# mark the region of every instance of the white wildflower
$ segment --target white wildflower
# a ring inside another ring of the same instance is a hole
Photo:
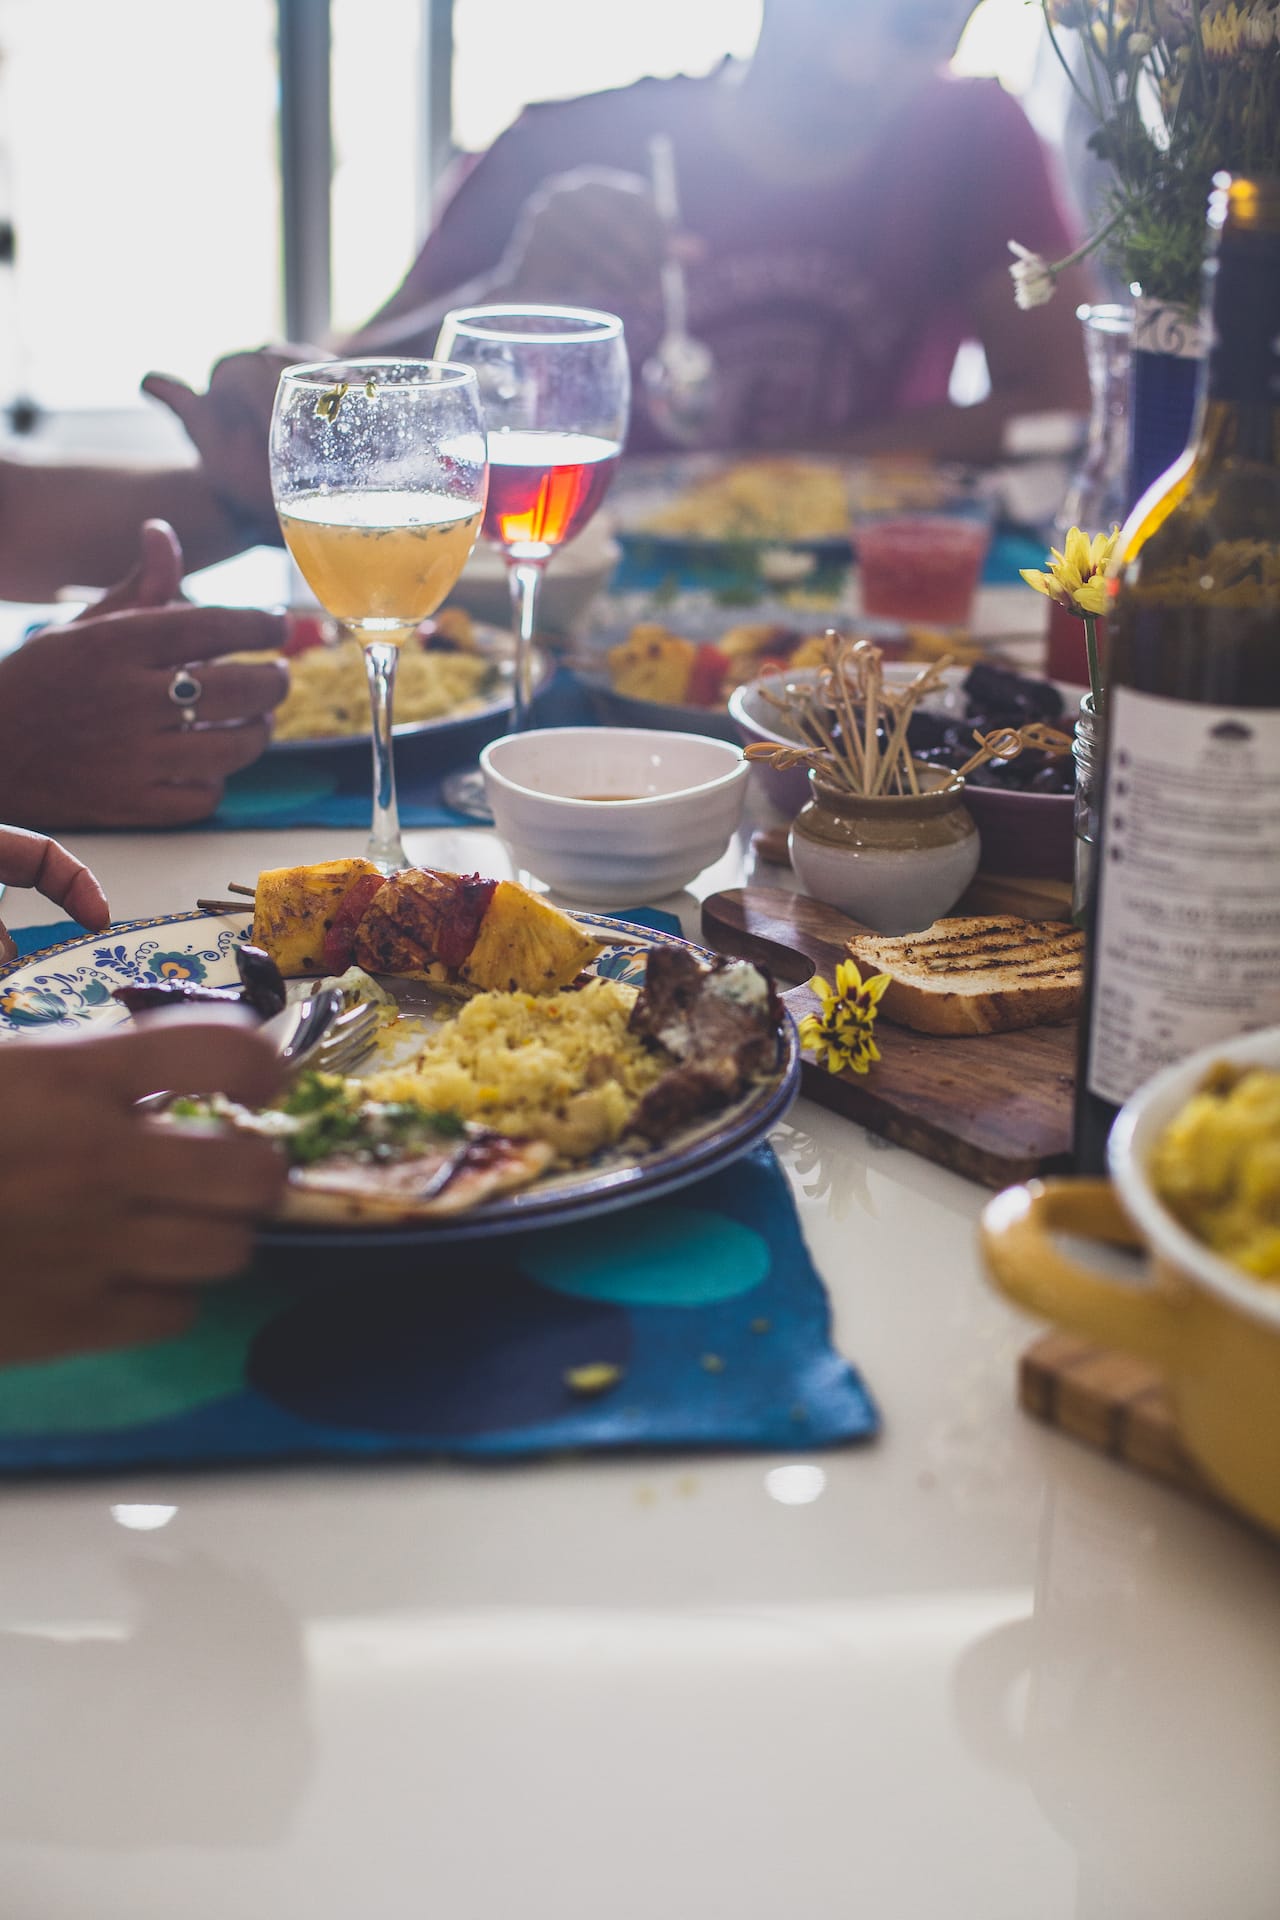
[[[1009,270],[1014,283],[1016,303],[1021,310],[1028,310],[1047,303],[1053,296],[1055,289],[1054,270],[1041,255],[1012,240],[1008,244],[1010,250],[1016,257]]]
[[[1130,34],[1127,43],[1127,50],[1130,56],[1137,58],[1145,57],[1152,51],[1155,43],[1153,37],[1150,33],[1138,31]]]

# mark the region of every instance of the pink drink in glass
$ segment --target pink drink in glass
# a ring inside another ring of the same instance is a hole
[[[966,626],[971,618],[974,597],[990,538],[990,527],[985,518],[921,512],[868,517],[858,522],[855,532],[864,613],[870,617],[943,626]]]

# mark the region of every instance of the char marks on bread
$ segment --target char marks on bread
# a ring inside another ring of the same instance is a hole
[[[885,1019],[923,1033],[955,1036],[992,1034],[1044,1024],[1063,1024],[1077,1015],[1082,997],[1084,936],[1080,930],[1061,922],[1025,920],[1014,916],[973,916],[939,920],[922,932],[895,938],[859,932],[848,945],[863,973],[889,973],[891,982],[878,1005]]]

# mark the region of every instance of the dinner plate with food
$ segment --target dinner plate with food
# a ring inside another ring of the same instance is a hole
[[[156,1125],[221,1125],[274,1137],[291,1162],[283,1211],[263,1232],[274,1243],[435,1244],[573,1221],[668,1192],[723,1166],[754,1146],[785,1113],[799,1085],[799,1042],[768,974],[752,962],[727,960],[675,936],[587,914],[567,914],[516,883],[416,867],[386,877],[360,858],[262,872],[249,898],[125,925],[47,951],[0,971],[0,1040],[119,1025],[163,1007],[239,1000],[266,1019],[325,984],[378,1009],[379,1033],[356,1073],[319,1073],[302,1061],[272,1106],[254,1113],[221,1098],[173,1098],[157,1112]]]
[[[511,633],[477,622],[461,608],[449,607],[423,624],[399,654],[395,699],[395,737],[444,736],[485,721],[499,719],[510,709],[513,666]],[[290,667],[290,689],[274,717],[272,754],[350,747],[368,748],[370,734],[368,685],[362,645],[322,614],[298,611],[289,614],[284,652]],[[553,668],[544,651],[534,649],[535,691],[545,685]]]

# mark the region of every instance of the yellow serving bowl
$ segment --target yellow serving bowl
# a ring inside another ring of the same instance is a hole
[[[1168,1382],[1184,1446],[1225,1497],[1268,1528],[1280,1534],[1280,1284],[1256,1280],[1210,1250],[1174,1218],[1153,1190],[1148,1170],[1155,1141],[1218,1062],[1280,1070],[1280,1027],[1201,1050],[1148,1082],[1122,1109],[1108,1147],[1111,1179],[1034,1182],[1002,1192],[985,1209],[979,1231],[993,1281],[1016,1303],[1074,1333],[1144,1357],[1160,1368]],[[1070,1234],[1105,1243],[1145,1247],[1150,1257],[1147,1285],[1133,1286],[1082,1265],[1056,1245],[1055,1234]]]

